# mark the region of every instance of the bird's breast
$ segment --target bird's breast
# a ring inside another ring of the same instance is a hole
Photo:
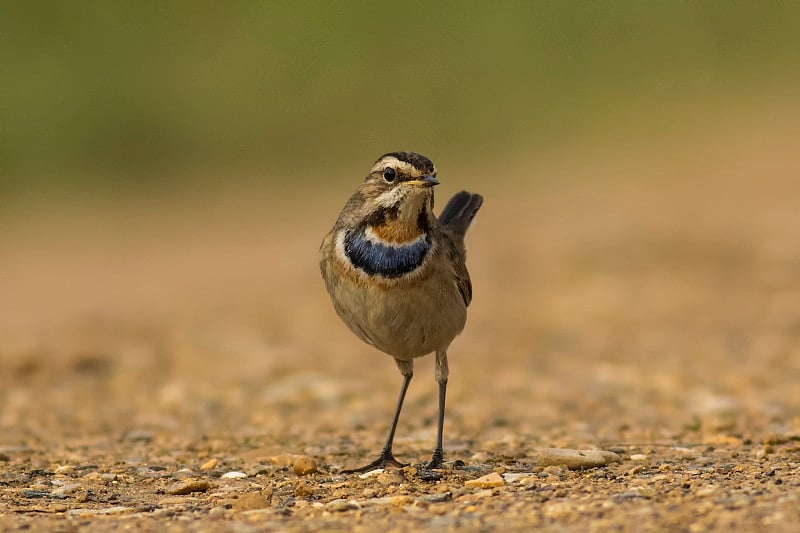
[[[395,224],[385,224],[378,226],[365,225],[359,228],[345,230],[339,239],[345,256],[354,267],[369,275],[380,275],[387,278],[399,278],[412,272],[422,266],[432,247],[429,234],[402,228]]]

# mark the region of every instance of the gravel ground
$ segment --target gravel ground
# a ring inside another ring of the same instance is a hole
[[[447,468],[430,472],[421,466],[430,456],[435,438],[436,390],[431,359],[419,362],[400,423],[394,453],[414,466],[358,476],[339,473],[375,458],[384,438],[401,378],[390,359],[360,344],[334,316],[316,269],[316,247],[350,190],[323,188],[300,205],[293,193],[221,200],[192,208],[93,210],[41,219],[20,215],[0,242],[6,273],[0,280],[0,420],[0,530],[62,531],[131,529],[184,531],[331,530],[363,531],[470,530],[620,531],[797,530],[800,518],[800,190],[796,130],[760,123],[697,136],[703,143],[673,138],[642,147],[508,165],[494,181],[441,166],[440,198],[466,184],[488,198],[468,239],[475,294],[467,329],[453,344],[445,437]]]

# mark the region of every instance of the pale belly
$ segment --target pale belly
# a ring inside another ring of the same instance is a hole
[[[397,359],[408,360],[436,351],[446,350],[453,338],[463,330],[466,320],[466,307],[452,276],[445,272],[432,272],[429,276],[381,287],[364,284],[359,278],[347,277],[326,281],[337,313],[353,332],[363,340]]]

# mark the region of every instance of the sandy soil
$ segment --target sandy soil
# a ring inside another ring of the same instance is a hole
[[[56,531],[129,529],[182,531],[498,529],[589,530],[796,530],[800,517],[800,164],[796,131],[764,119],[679,138],[646,140],[613,149],[575,151],[547,161],[522,159],[499,169],[442,169],[439,199],[466,185],[488,198],[468,239],[475,294],[467,329],[453,344],[445,439],[447,468],[435,474],[420,468],[392,469],[364,478],[339,471],[372,460],[383,440],[401,378],[390,359],[363,345],[340,324],[329,304],[315,265],[318,243],[351,190],[328,186],[303,192],[263,193],[182,204],[177,197],[138,207],[23,215],[11,219],[0,239],[0,530]],[[419,362],[400,424],[394,452],[402,459],[418,465],[432,453],[436,407],[432,360]],[[542,448],[609,450],[620,458],[606,466],[573,470],[542,462]],[[492,473],[494,481],[472,482]]]

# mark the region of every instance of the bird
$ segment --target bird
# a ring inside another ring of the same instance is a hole
[[[389,466],[404,467],[393,455],[393,442],[405,396],[414,372],[414,359],[435,352],[435,378],[438,384],[438,417],[436,446],[427,469],[437,469],[443,466],[443,432],[446,392],[449,373],[448,350],[452,341],[464,328],[472,295],[472,285],[466,265],[465,234],[483,202],[482,195],[463,191],[455,193],[437,217],[434,213],[434,187],[439,184],[436,168],[429,158],[414,152],[397,151],[384,154],[375,161],[366,177],[346,203],[332,228],[324,238],[320,248],[320,270],[336,313],[352,332],[363,341],[393,358],[403,378],[394,414],[386,442],[378,458],[367,466],[342,471],[346,473],[365,472]]]

